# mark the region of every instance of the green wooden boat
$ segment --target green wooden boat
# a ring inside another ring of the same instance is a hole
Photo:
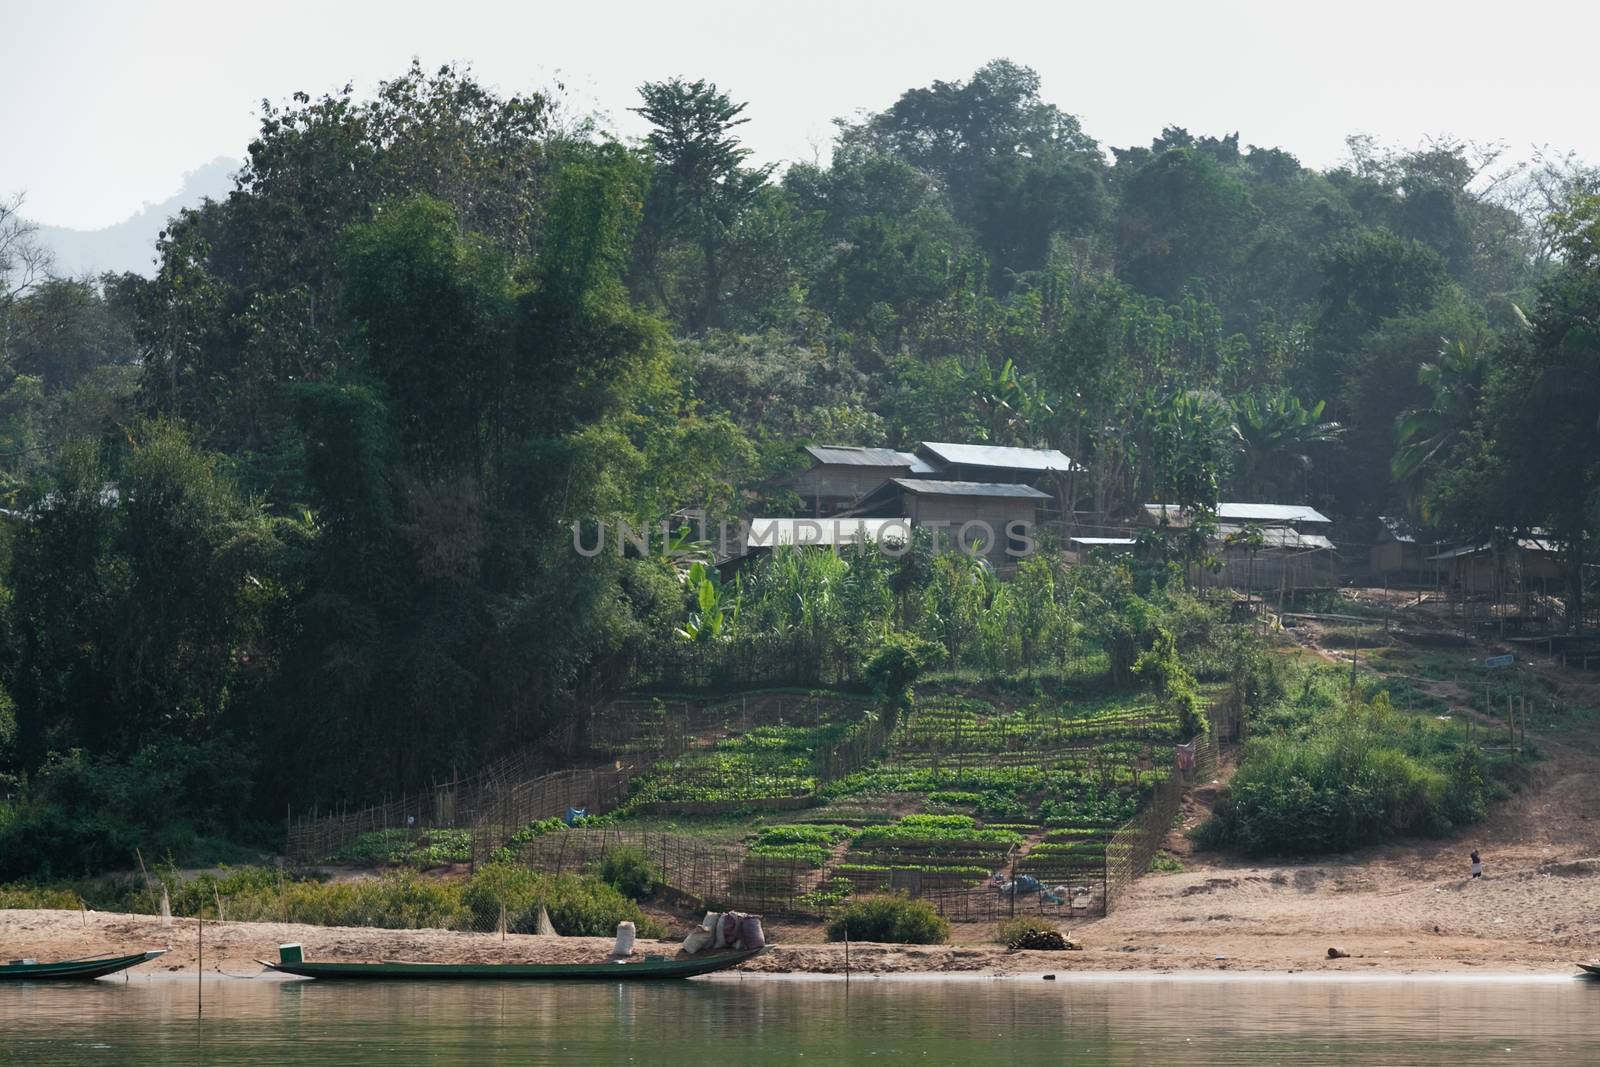
[[[688,978],[733,968],[761,953],[761,949],[672,958],[646,955],[643,959],[569,964],[529,964],[509,963],[451,964],[393,961],[370,963],[315,962],[302,960],[299,945],[281,945],[279,962],[257,961],[271,970],[304,978],[383,980],[593,980],[604,981]]]
[[[30,960],[15,960],[0,964],[0,981],[27,981],[81,979],[94,979],[119,972],[164,955],[166,950],[162,949],[115,957],[100,957],[43,963]]]

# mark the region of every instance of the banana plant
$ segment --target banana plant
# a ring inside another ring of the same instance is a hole
[[[680,572],[680,578],[693,600],[695,606],[682,626],[675,628],[674,633],[679,639],[693,643],[709,643],[730,638],[739,612],[739,591],[737,580],[731,588],[722,582],[720,574],[713,565],[697,560]]]

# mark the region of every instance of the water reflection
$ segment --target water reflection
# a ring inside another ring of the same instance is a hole
[[[297,1064],[361,1067],[367,1064],[660,1064],[975,1064],[1298,1064],[1515,1062],[1521,1066],[1589,1061],[1592,1021],[1600,1011],[1600,983],[1531,980],[1494,982],[1145,979],[1073,980],[811,982],[736,978],[671,984],[346,984],[260,980],[208,982],[203,1019],[195,1019],[195,984],[171,980],[0,988],[0,1062],[71,1065],[115,1062]]]

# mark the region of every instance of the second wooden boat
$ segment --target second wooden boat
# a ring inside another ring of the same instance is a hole
[[[605,962],[561,964],[473,963],[460,964],[387,961],[372,963],[347,963],[304,961],[297,945],[281,946],[279,962],[257,961],[270,970],[299,977],[323,979],[407,980],[596,980],[600,981],[682,979],[733,968],[759,954],[761,949],[669,958],[658,956]]]
[[[79,979],[93,979],[120,972],[165,954],[166,950],[162,949],[121,956],[46,962],[34,960],[14,960],[0,964],[0,981],[25,981]]]
[[[1600,963],[1578,963],[1577,965],[1584,974],[1589,977],[1600,979]]]

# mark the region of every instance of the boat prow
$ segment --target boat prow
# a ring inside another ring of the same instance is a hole
[[[0,964],[0,980],[30,981],[47,980],[94,979],[120,972],[164,955],[167,949],[159,949],[121,956],[109,956],[42,963],[35,960],[15,960]]]
[[[372,963],[341,963],[298,960],[298,945],[291,952],[282,952],[279,962],[257,961],[270,970],[299,977],[325,979],[404,980],[573,980],[606,981],[683,979],[730,969],[760,954],[760,949],[675,957],[647,956],[638,960],[614,960],[596,963],[538,964],[500,963],[435,963],[395,961]]]
[[[1600,962],[1590,963],[1583,963],[1581,962],[1576,964],[1583,973],[1581,977],[1600,979]]]

